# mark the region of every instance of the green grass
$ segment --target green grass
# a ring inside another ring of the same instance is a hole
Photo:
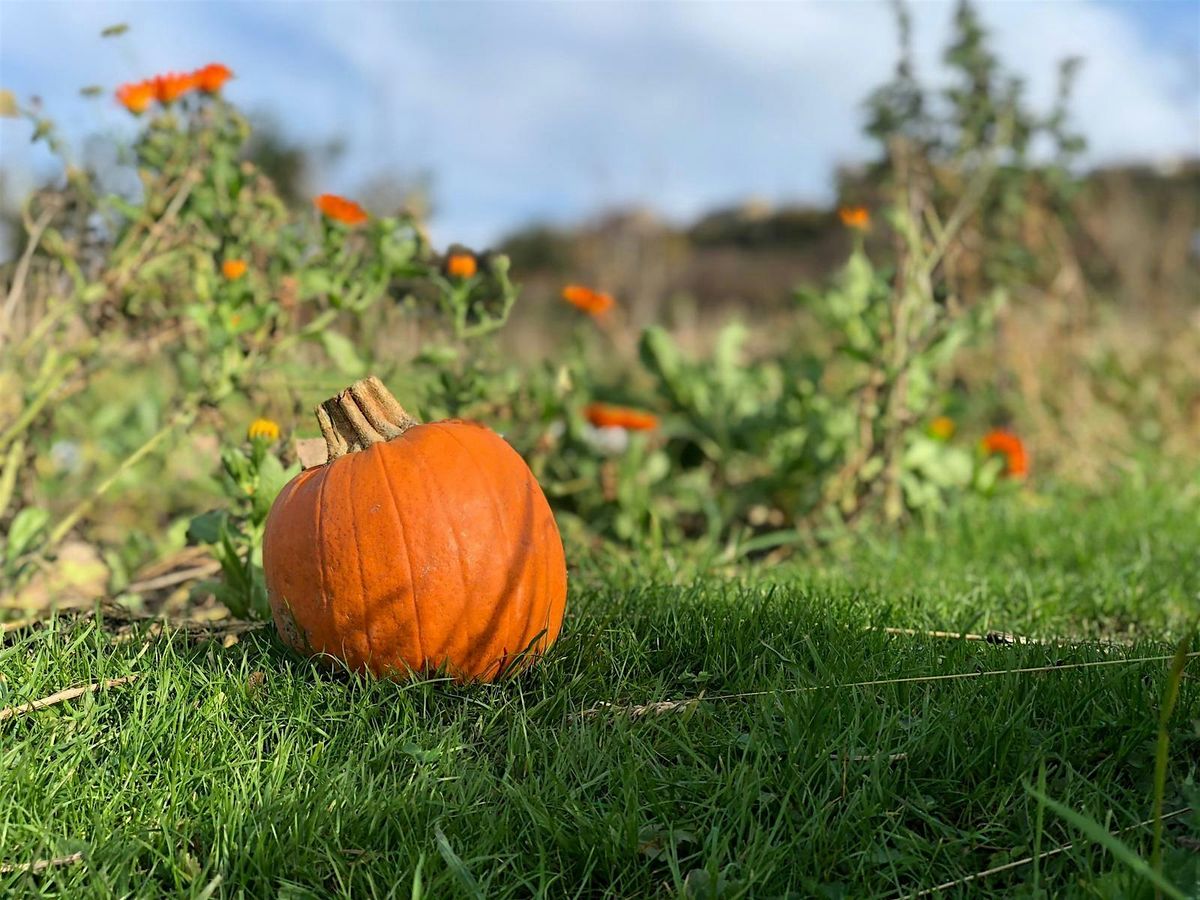
[[[569,625],[547,663],[510,684],[464,689],[438,683],[400,685],[329,676],[285,652],[269,630],[253,631],[231,647],[172,634],[117,641],[103,623],[63,621],[8,637],[0,653],[0,707],[25,702],[71,686],[137,673],[136,682],[0,722],[0,862],[27,862],[83,852],[82,861],[42,871],[0,874],[0,894],[88,897],[173,895],[295,897],[618,896],[897,897],[1073,843],[1071,849],[960,885],[943,896],[1154,896],[1149,882],[1031,791],[1116,831],[1151,818],[1159,705],[1170,665],[1168,657],[1196,610],[1200,576],[1195,495],[1149,487],[1098,500],[1067,496],[1037,507],[1012,500],[968,510],[936,531],[858,545],[811,564],[791,564],[731,583],[711,579],[683,587],[583,575],[573,582]],[[1164,809],[1200,809],[1200,662],[1191,661],[1171,721]],[[1165,871],[1185,891],[1200,883],[1200,815],[1191,811],[1165,824]],[[880,626],[1133,638],[1133,642],[1008,645],[881,633]],[[579,717],[603,701],[627,704],[702,697],[682,711],[633,718],[617,709]],[[1152,828],[1119,835],[1144,860],[1150,859]],[[977,678],[856,684],[972,672]]]

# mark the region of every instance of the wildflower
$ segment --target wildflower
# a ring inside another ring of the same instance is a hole
[[[562,299],[579,309],[596,318],[604,316],[615,304],[614,298],[609,294],[601,292],[579,285],[571,284],[563,288]]]
[[[222,273],[226,279],[232,281],[241,278],[246,272],[248,267],[246,261],[241,259],[225,259],[222,264]]]
[[[269,442],[273,442],[279,439],[281,431],[278,423],[271,419],[263,418],[258,418],[251,423],[247,431],[247,437],[251,440],[263,440]]]
[[[1024,445],[1018,436],[1011,432],[1003,429],[994,429],[982,439],[981,446],[985,453],[1002,455],[1005,459],[1005,474],[1010,477],[1017,478],[1023,478],[1028,474],[1029,464],[1028,456]]]
[[[870,215],[867,209],[862,206],[853,206],[849,207],[843,207],[838,210],[839,216],[843,225],[849,228],[861,231],[866,231],[870,226]]]
[[[225,83],[233,77],[233,72],[223,64],[211,63],[193,72],[196,87],[203,92],[211,94],[219,92]]]
[[[197,87],[197,83],[195,74],[166,73],[168,74],[156,76],[153,82],[157,98],[163,105],[168,105]]]
[[[142,114],[156,98],[157,92],[153,81],[147,80],[139,82],[122,84],[117,89],[115,93],[116,98],[126,109],[135,114]]]
[[[930,435],[936,439],[943,441],[949,440],[954,434],[956,430],[956,424],[949,416],[938,416],[931,421],[928,431]]]
[[[446,274],[451,277],[465,279],[474,276],[478,269],[477,260],[473,254],[465,252],[453,252],[447,258],[445,264]]]
[[[369,217],[367,213],[360,205],[355,202],[333,194],[323,194],[313,199],[314,203],[320,212],[327,217],[351,226],[357,225],[366,221]]]
[[[599,403],[592,403],[585,408],[584,414],[589,423],[597,428],[618,428],[630,431],[644,431],[656,429],[660,423],[658,417],[651,413],[632,408]]]

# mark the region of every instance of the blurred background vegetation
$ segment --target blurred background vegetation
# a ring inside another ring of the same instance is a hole
[[[902,52],[894,76],[866,99],[860,117],[876,151],[871,162],[836,172],[836,203],[796,207],[753,200],[679,224],[644,208],[618,208],[573,226],[532,224],[487,247],[434,246],[427,233],[430,175],[379,177],[356,194],[369,214],[362,223],[313,209],[320,173],[345,147],[293,145],[269,119],[248,120],[216,90],[197,88],[141,111],[132,144],[101,135],[69,155],[43,101],[4,94],[4,108],[65,163],[27,196],[4,195],[8,250],[0,308],[0,533],[5,534],[0,613],[13,618],[112,596],[128,608],[262,616],[261,527],[274,494],[303,462],[300,441],[317,434],[312,407],[359,376],[375,371],[420,418],[473,417],[500,431],[525,456],[549,495],[576,560],[601,554],[646,564],[669,576],[817,553],[866,529],[935,523],[963,500],[1016,495],[1036,504],[1041,490],[1063,482],[1101,493],[1118,481],[1176,479],[1195,496],[1200,427],[1200,158],[1165,165],[1083,167],[1069,106],[1077,61],[1064,60],[1056,104],[1035,110],[970,5],[960,5],[944,57],[949,81],[923,82],[913,66],[908,15],[897,9]]]

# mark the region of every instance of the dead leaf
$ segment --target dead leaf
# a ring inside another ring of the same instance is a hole
[[[303,469],[314,468],[325,464],[328,460],[328,450],[326,442],[323,438],[294,439],[295,453]]]
[[[76,540],[64,543],[59,550],[55,560],[44,570],[36,574],[30,582],[14,596],[4,601],[5,606],[26,610],[47,610],[51,608],[68,608],[89,604],[106,594],[110,573],[97,550],[88,543]]]

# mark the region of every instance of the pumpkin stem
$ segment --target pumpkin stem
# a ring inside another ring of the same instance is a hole
[[[369,376],[322,403],[316,410],[317,419],[327,446],[328,462],[347,454],[365,449],[372,444],[390,440],[401,435],[419,422],[403,409],[398,402],[377,377]]]

